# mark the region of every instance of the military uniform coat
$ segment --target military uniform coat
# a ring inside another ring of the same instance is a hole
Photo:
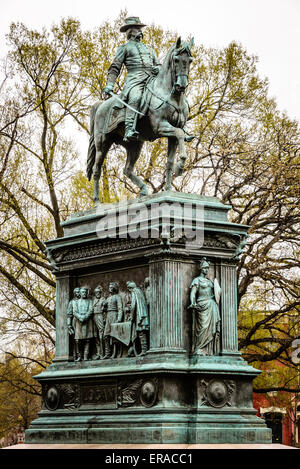
[[[93,304],[91,299],[79,299],[77,300],[73,300],[72,306],[73,326],[75,333],[75,337],[74,335],[75,340],[88,339],[93,338],[95,335],[94,328],[94,324],[92,314],[92,308]]]
[[[140,95],[144,88],[146,82],[149,77],[152,76],[152,66],[159,65],[157,57],[154,50],[143,43],[135,40],[130,40],[127,44],[123,45],[118,48],[116,56],[111,65],[108,72],[108,83],[114,84],[116,79],[119,76],[123,63],[126,67],[128,72],[122,93],[122,99],[127,101],[132,89],[136,89],[135,91]]]

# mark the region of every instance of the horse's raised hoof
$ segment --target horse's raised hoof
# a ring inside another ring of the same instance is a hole
[[[185,136],[184,140],[187,142],[191,142],[195,137],[196,136],[188,135],[186,136]]]
[[[174,173],[175,177],[181,176],[183,173],[185,165],[186,157],[180,157],[180,159],[175,168]]]
[[[184,170],[184,164],[178,163],[180,164],[176,165],[174,172],[174,176],[176,177],[181,176]]]
[[[140,197],[147,196],[148,194],[148,193],[147,189],[143,189],[139,192],[138,197]]]

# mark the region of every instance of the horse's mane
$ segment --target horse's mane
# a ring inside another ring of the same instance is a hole
[[[177,50],[179,55],[185,52],[191,57],[192,55],[191,49],[189,43],[182,40],[181,45]],[[176,46],[175,47],[176,49]]]
[[[172,56],[173,52],[176,50],[178,55],[179,55],[185,52],[191,57],[192,57],[192,54],[191,49],[189,43],[185,41],[181,41],[180,47],[178,48],[176,48],[176,44],[173,44],[168,51],[163,61],[163,65],[168,66]]]

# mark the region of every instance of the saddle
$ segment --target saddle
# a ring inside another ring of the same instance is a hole
[[[125,122],[126,110],[126,106],[112,97],[108,99],[111,99],[112,104],[106,116],[102,132],[105,134],[110,133],[117,128],[119,124]],[[145,88],[142,95],[141,100],[139,112],[145,115],[148,110],[151,98],[150,93],[145,93],[146,85],[154,78],[150,76],[146,83]],[[138,115],[138,120],[142,117],[139,113]]]
[[[116,100],[112,97],[108,99],[110,99],[112,103],[108,113],[107,113],[102,131],[105,134],[110,133],[117,128],[119,124],[125,121],[125,111],[126,113],[125,105],[123,105]]]

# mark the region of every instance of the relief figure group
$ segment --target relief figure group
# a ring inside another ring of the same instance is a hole
[[[120,292],[119,282],[113,281],[109,283],[107,296],[103,291],[103,287],[99,285],[95,288],[91,296],[89,287],[75,288],[67,310],[67,321],[69,333],[73,337],[74,361],[97,360],[145,355],[149,346],[151,284],[148,276],[141,287],[131,280],[126,282],[126,292]],[[217,279],[212,280],[207,277],[210,265],[209,261],[204,257],[200,260],[199,269],[199,275],[192,280],[189,293],[190,305],[188,309],[191,313],[191,327],[192,331],[191,350],[191,355],[203,356],[220,355],[221,321],[219,306],[221,295],[221,289]]]
[[[145,281],[145,292],[132,281],[127,281],[127,291],[125,295],[120,294],[118,282],[110,282],[107,297],[104,295],[102,286],[98,286],[94,289],[92,298],[88,287],[76,287],[73,292],[73,297],[69,303],[67,311],[67,322],[69,334],[74,338],[74,361],[91,360],[95,360],[112,358],[124,356],[131,356],[144,355],[148,349],[149,319],[149,301],[147,301],[147,287],[149,290],[149,281],[148,277]]]

